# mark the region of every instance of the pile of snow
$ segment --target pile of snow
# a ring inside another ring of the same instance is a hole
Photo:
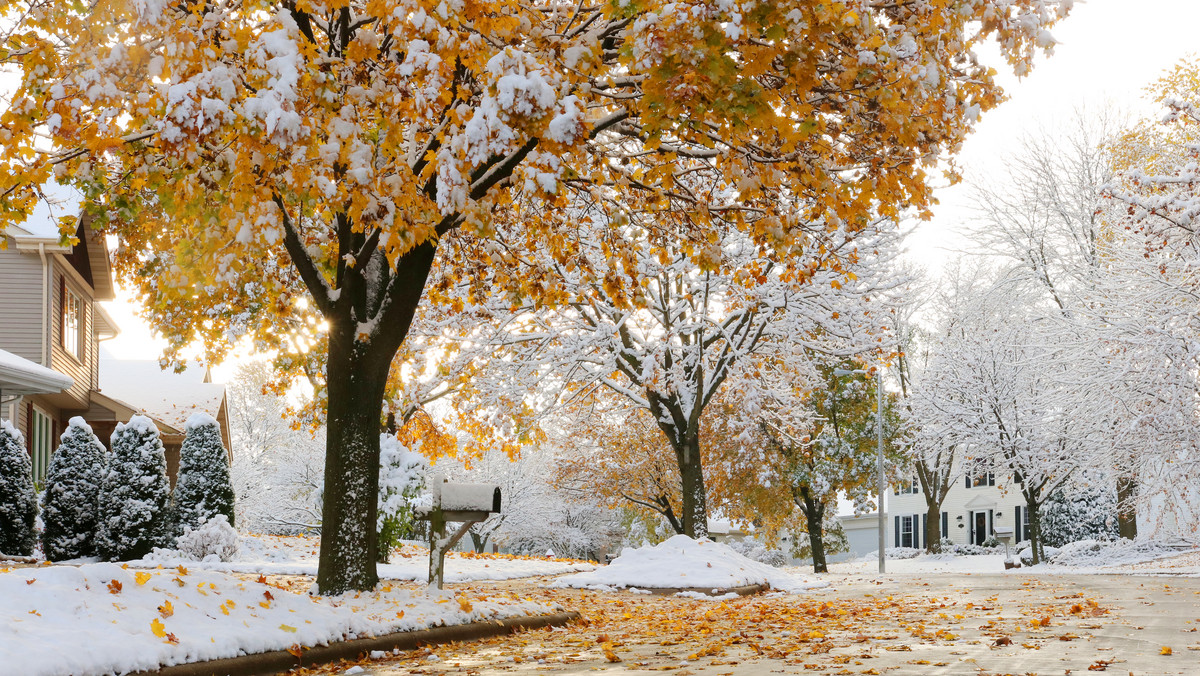
[[[203,561],[195,561],[193,555],[169,549],[158,548],[141,560],[127,562],[129,566],[146,568],[181,565],[199,570],[276,575],[316,575],[319,555],[319,538],[306,536],[241,535],[236,551],[229,561],[213,560],[219,557],[209,557]],[[445,582],[464,582],[488,580],[503,580],[527,577],[555,575],[595,569],[595,563],[449,552],[445,562]],[[428,575],[428,550],[422,547],[407,544],[391,557],[391,563],[377,565],[378,575],[384,580],[425,581]]]
[[[160,666],[231,657],[256,652],[311,646],[360,637],[557,611],[556,607],[528,601],[500,600],[472,601],[449,592],[422,589],[416,592],[383,586],[375,592],[326,598],[311,596],[219,573],[169,569],[134,572],[113,564],[100,563],[77,567],[59,566],[0,572],[0,660],[5,672],[31,676],[90,675],[156,669]]]
[[[601,589],[624,588],[662,588],[725,589],[766,583],[775,589],[792,592],[823,586],[827,584],[799,574],[791,574],[743,556],[726,545],[705,540],[697,541],[683,535],[677,535],[659,544],[626,550],[609,565],[594,571],[565,576],[555,581],[552,586]]]
[[[1082,540],[1064,545],[1054,556],[1049,553],[1051,548],[1047,547],[1047,558],[1052,564],[1076,567],[1104,567],[1134,564],[1155,560],[1180,554],[1178,550],[1155,541],[1133,541],[1124,539],[1113,541]]]

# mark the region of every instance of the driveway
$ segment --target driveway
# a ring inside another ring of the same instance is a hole
[[[564,629],[535,631],[481,642],[406,653],[389,660],[357,663],[363,674],[589,674],[599,672],[646,674],[661,672],[731,676],[769,674],[1076,674],[1105,671],[1123,674],[1200,674],[1200,578],[1072,575],[1066,576],[1012,574],[894,575],[879,579],[867,575],[827,576],[831,587],[798,596],[763,596],[720,602],[572,590],[546,590],[535,581],[467,585],[474,590],[556,601],[585,615],[587,622]],[[342,674],[355,665],[346,664],[305,672],[311,674]]]

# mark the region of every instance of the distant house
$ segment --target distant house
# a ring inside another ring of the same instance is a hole
[[[951,486],[939,515],[942,537],[958,544],[984,544],[999,527],[1012,529],[1015,543],[1029,538],[1028,510],[1018,489],[1005,483],[1007,478],[985,469],[959,477]],[[888,547],[926,548],[927,506],[916,477],[909,482],[893,487],[886,499],[887,520],[885,536]],[[877,551],[878,514],[839,517],[855,555]]]
[[[71,416],[85,417],[105,444],[117,422],[127,421],[133,414],[144,413],[154,419],[163,433],[171,469],[177,467],[185,411],[204,410],[218,419],[228,440],[228,421],[223,386],[208,383],[206,375],[188,378],[161,373],[149,374],[143,363],[106,362],[102,371],[100,342],[118,335],[117,327],[99,303],[115,299],[115,288],[106,241],[89,226],[91,215],[83,213],[73,243],[62,243],[55,220],[65,215],[79,215],[79,197],[70,190],[54,186],[54,203],[41,202],[23,225],[11,226],[0,234],[7,246],[0,250],[0,418],[10,419],[25,436],[36,481],[43,479],[56,443]],[[137,387],[127,386],[136,377]]]

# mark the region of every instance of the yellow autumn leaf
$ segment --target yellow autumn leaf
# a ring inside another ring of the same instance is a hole
[[[135,579],[136,583],[140,586],[145,584],[152,577],[150,573],[140,571],[135,573]]]
[[[297,629],[291,625],[282,624],[278,626],[283,631],[291,633],[296,633]]]
[[[159,619],[155,618],[152,621],[150,626],[153,634],[157,637],[162,638],[166,636],[165,626]]]
[[[162,617],[165,618],[169,617],[173,615],[173,605],[168,599],[165,603],[157,608]]]
[[[1174,654],[1172,648],[1167,646],[1163,646],[1160,651],[1160,654],[1165,656]]]

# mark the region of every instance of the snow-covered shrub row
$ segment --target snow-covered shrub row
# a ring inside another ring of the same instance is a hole
[[[957,555],[965,555],[969,556],[1002,553],[1004,550],[1003,546],[998,545],[994,546],[982,546],[968,543],[964,544],[959,543],[955,543],[943,548],[943,552],[947,552]]]
[[[71,418],[48,467],[43,502],[42,548],[48,560],[57,561],[93,556],[112,561],[140,558],[156,547],[173,546],[179,533],[191,534],[186,546],[202,558],[208,554],[229,555],[233,498],[229,477],[228,455],[221,441],[219,424],[209,416],[197,414],[186,422],[178,486],[172,495],[167,475],[165,451],[156,425],[146,416],[134,416],[128,423],[118,424],[111,438],[112,452],[108,452],[82,417]],[[27,555],[33,551],[35,504],[28,456],[19,433],[6,421],[0,429],[0,552]],[[21,542],[8,543],[2,539],[8,533],[20,531]],[[9,513],[22,515],[20,519],[3,519]],[[9,499],[9,494],[28,496],[21,500]],[[7,520],[21,527],[6,528]],[[223,529],[213,523],[218,515]]]
[[[36,495],[32,479],[32,470],[30,458],[24,447],[24,437],[7,420],[0,420],[0,554],[23,556],[32,556],[36,541],[34,526],[37,509]]]
[[[910,559],[918,557],[924,553],[923,549],[904,547],[894,547],[885,549],[885,557],[889,559]],[[868,558],[872,558],[878,555],[868,555]]]

